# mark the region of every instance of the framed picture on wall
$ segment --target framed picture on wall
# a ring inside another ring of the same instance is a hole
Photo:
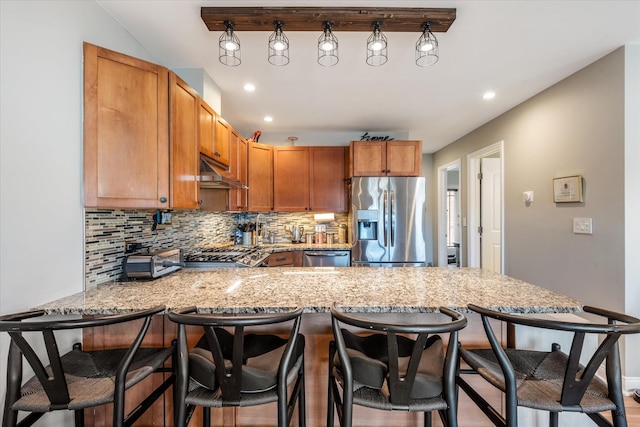
[[[577,175],[575,176],[561,177],[553,179],[553,195],[555,203],[568,203],[583,202],[583,180],[581,175]]]

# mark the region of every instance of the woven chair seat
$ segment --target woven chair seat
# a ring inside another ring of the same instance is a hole
[[[64,369],[70,396],[69,410],[75,410],[109,403],[113,402],[116,370],[127,349],[102,350],[85,352],[75,349],[60,358]],[[136,354],[126,378],[125,386],[127,390],[142,380],[148,375],[163,365],[164,361],[171,356],[173,348],[140,348]],[[52,410],[50,402],[41,384],[36,377],[32,377],[24,385],[21,390],[21,397],[12,406],[13,410],[37,412],[47,412]],[[51,374],[51,367],[45,369]]]
[[[211,408],[255,406],[275,402],[277,411],[277,426],[284,427],[291,425],[294,408],[298,408],[298,426],[305,427],[304,357],[305,337],[299,332],[303,307],[277,313],[246,314],[226,313],[198,313],[195,306],[169,312],[169,318],[178,325],[178,367],[177,384],[174,396],[174,421],[176,426],[187,426],[196,407],[202,407],[203,426],[210,426]],[[203,336],[190,351],[187,336],[186,325],[202,327]],[[264,333],[268,329],[271,333]]]
[[[546,352],[526,350],[506,349],[505,352],[513,367],[516,375],[518,405],[548,411],[562,411],[562,407],[559,403],[561,395],[564,378],[565,367],[569,359],[568,355],[561,351]],[[502,372],[492,350],[488,349],[474,350],[461,349],[460,355],[468,364],[490,383],[504,392],[506,387]],[[580,403],[581,411],[587,413],[599,412],[615,409],[615,405],[608,397],[607,384],[597,377],[594,377]]]
[[[439,319],[426,323],[416,323],[410,318],[402,319],[397,323],[384,322],[385,316],[375,319],[371,316],[364,316],[343,312],[334,304],[331,308],[333,338],[329,350],[329,372],[327,425],[333,427],[335,412],[342,427],[351,427],[353,423],[353,405],[381,410],[419,412],[423,413],[425,427],[432,425],[432,412],[436,410],[443,424],[448,427],[457,427],[457,400],[455,382],[457,365],[458,331],[466,326],[467,319],[461,314],[443,307],[439,309],[442,316],[448,318],[444,322]],[[440,333],[447,333],[449,337],[446,352]]]
[[[185,404],[189,405],[218,408],[225,406],[221,390],[219,387],[211,389],[199,383],[191,378],[189,384],[189,390],[185,399]],[[251,392],[244,392],[240,397],[239,406],[242,407],[260,405],[278,401],[278,394],[274,384],[273,386],[266,390]],[[296,379],[300,368],[303,362],[302,355],[290,371],[287,377],[287,386],[290,386]],[[278,364],[273,365],[273,370],[277,375]]]
[[[391,403],[389,391],[386,382],[379,388],[372,388],[359,383],[354,382],[353,403],[358,405],[375,409],[389,410],[400,409]],[[407,406],[404,410],[420,412],[439,410],[445,410],[448,404],[441,393],[436,396],[428,398],[409,399]],[[342,387],[344,387],[342,374],[338,369],[334,369],[334,375],[338,380]]]

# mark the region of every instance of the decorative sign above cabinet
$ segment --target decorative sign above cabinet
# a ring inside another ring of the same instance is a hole
[[[372,136],[367,132],[366,132],[361,136],[360,140],[363,141],[391,141],[395,139],[387,135],[388,136]]]

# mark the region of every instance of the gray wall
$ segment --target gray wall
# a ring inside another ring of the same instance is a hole
[[[467,194],[467,154],[499,141],[504,141],[504,262],[506,274],[573,297],[587,304],[638,314],[638,291],[634,290],[636,302],[625,300],[625,296],[634,296],[630,289],[638,289],[638,282],[629,285],[625,280],[625,186],[637,187],[638,180],[625,182],[625,143],[637,145],[639,141],[625,140],[625,48],[620,48],[465,136],[434,154],[434,169],[457,158],[461,158],[462,216],[468,217]],[[570,175],[583,175],[585,192],[583,203],[555,204],[552,198],[552,178]],[[572,234],[572,217],[593,217],[593,235]],[[528,207],[522,201],[522,191],[534,190],[536,200]],[[632,367],[629,362],[627,376],[640,376],[638,365]],[[464,229],[463,250],[467,249],[468,231]],[[637,231],[631,238],[637,246],[640,241]],[[636,133],[639,125],[636,117],[631,126]],[[637,99],[638,95],[626,90],[627,97]],[[632,163],[637,170],[638,161],[636,149],[636,159]]]

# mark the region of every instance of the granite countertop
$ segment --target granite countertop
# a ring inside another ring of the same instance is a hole
[[[101,314],[125,312],[164,304],[169,309],[193,306],[204,312],[272,312],[302,305],[307,313],[327,312],[334,302],[349,312],[432,312],[441,306],[464,311],[469,303],[515,313],[575,312],[581,310],[582,304],[575,300],[534,285],[489,271],[472,268],[395,267],[391,268],[356,267],[320,267],[312,268],[279,267],[275,268],[243,268],[196,271],[183,270],[152,281],[116,282],[99,285],[95,288],[35,307],[44,310],[49,314]]]

